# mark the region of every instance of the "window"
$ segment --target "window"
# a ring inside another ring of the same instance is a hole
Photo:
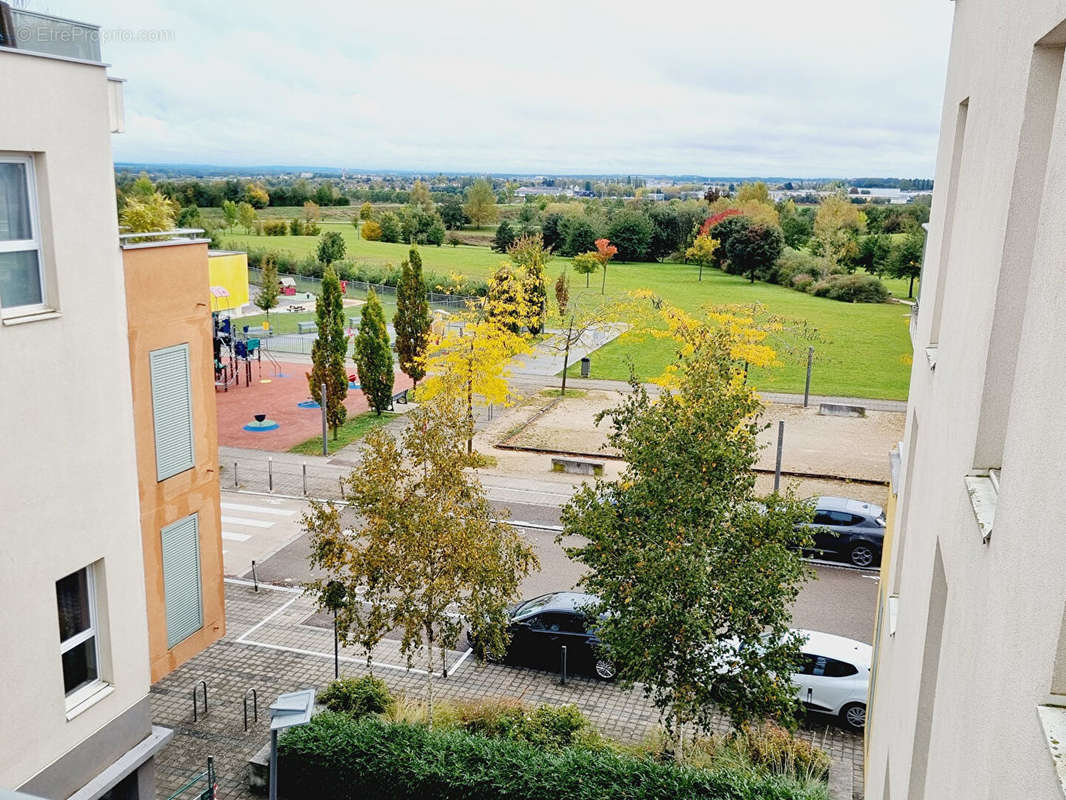
[[[64,692],[68,697],[95,682],[99,679],[94,581],[91,568],[84,568],[57,581],[56,587]]]
[[[161,481],[195,467],[189,357],[189,347],[186,343],[150,352],[149,356],[157,467],[157,480]]]
[[[802,664],[801,674],[810,675],[821,677],[845,677],[856,674],[858,670],[852,665],[842,661],[812,654],[802,653]]]
[[[861,523],[864,518],[845,512],[820,510],[816,512],[814,519],[814,524],[819,525],[842,526],[849,526]]]
[[[162,529],[161,536],[168,647],[173,647],[203,627],[198,526],[198,516],[193,514]]]
[[[0,307],[5,315],[43,310],[47,299],[44,284],[33,157],[26,155],[0,155]]]

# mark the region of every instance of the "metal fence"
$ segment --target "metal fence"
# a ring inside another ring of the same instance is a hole
[[[304,462],[288,459],[276,461],[272,458],[252,459],[241,458],[240,460],[223,460],[221,464],[220,477],[221,488],[263,492],[296,497],[308,497],[344,500],[342,481],[350,472],[350,467],[335,466]]]
[[[431,308],[453,313],[467,309],[471,303],[479,302],[481,298],[472,296],[447,294],[435,292],[428,292],[428,301]],[[348,279],[344,296],[351,299],[365,299],[371,287],[379,296],[395,298],[397,291],[396,286]],[[293,280],[297,291],[321,294],[321,278],[279,273],[279,279],[288,278]],[[261,281],[261,268],[249,267],[249,281],[258,287]]]

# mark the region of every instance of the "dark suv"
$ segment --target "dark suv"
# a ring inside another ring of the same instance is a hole
[[[615,676],[615,667],[601,654],[599,640],[590,628],[584,609],[596,604],[599,600],[595,596],[573,592],[555,592],[524,601],[509,611],[508,633],[510,637],[508,650],[502,661],[556,671],[560,670],[562,646],[567,646],[567,671],[592,673],[602,680],[612,680]],[[468,632],[468,641],[475,652],[480,649],[475,638]]]
[[[884,535],[885,521],[884,511],[880,506],[846,498],[822,496],[807,501],[815,506],[814,519],[806,525],[812,529],[815,555],[844,559],[857,567],[878,567],[880,563]]]

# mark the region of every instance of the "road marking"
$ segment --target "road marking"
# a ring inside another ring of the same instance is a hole
[[[268,514],[274,515],[289,516],[296,514],[296,510],[269,508],[237,503],[221,502],[221,508],[234,511],[243,511]]]
[[[230,524],[262,528],[274,527],[275,521],[267,521],[236,517],[230,517],[222,514],[221,520],[223,524]]]
[[[251,538],[251,535],[236,533],[223,530],[221,536],[223,540],[229,540],[239,542],[244,542]]]

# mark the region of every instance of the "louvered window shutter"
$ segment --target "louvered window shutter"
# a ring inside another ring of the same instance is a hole
[[[150,364],[157,472],[157,480],[161,481],[194,467],[195,463],[188,343],[150,352]]]
[[[198,516],[194,514],[161,529],[168,648],[171,648],[201,628],[203,623],[198,527]]]

